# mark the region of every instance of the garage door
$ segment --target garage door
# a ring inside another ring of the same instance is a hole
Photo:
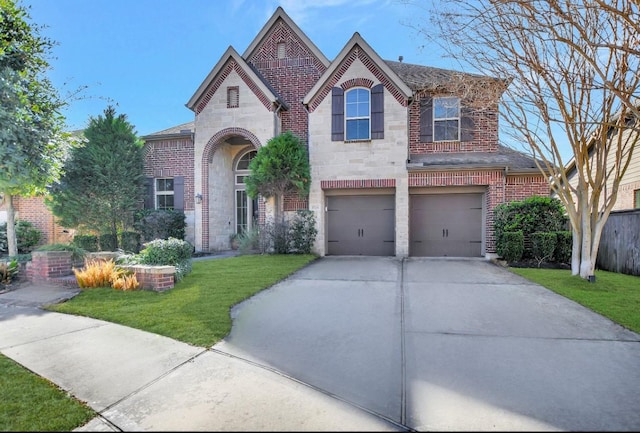
[[[418,195],[412,195],[410,199],[410,256],[439,256],[472,257],[481,256],[482,236],[482,194],[458,194]]]
[[[395,255],[395,197],[391,195],[369,196],[327,196],[327,255],[365,255],[386,256]]]

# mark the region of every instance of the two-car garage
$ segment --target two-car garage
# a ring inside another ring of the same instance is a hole
[[[431,194],[410,194],[408,215],[409,221],[409,256],[456,257],[478,257],[482,256],[483,236],[483,193],[477,192],[463,193]],[[326,251],[327,255],[359,255],[392,256],[396,255],[396,215],[401,213],[396,213],[396,198],[394,194],[360,195],[326,195],[326,228],[327,238]]]

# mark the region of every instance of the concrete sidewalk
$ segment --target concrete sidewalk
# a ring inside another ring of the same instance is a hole
[[[0,306],[0,352],[69,392],[99,413],[98,417],[75,431],[141,431],[145,430],[168,431],[286,431],[391,431],[403,428],[276,371],[218,351],[189,345],[165,337],[94,319],[44,311],[32,307]]]
[[[432,259],[377,257],[325,257],[233,308],[232,333],[211,349],[196,347],[153,334],[102,321],[40,310],[28,302],[29,294],[0,294],[0,352],[87,402],[100,416],[77,431],[138,431],[143,430],[224,431],[639,431],[640,423],[640,336],[569,300],[483,260]],[[45,291],[34,288],[32,302],[42,302]],[[67,296],[53,290],[51,298]]]

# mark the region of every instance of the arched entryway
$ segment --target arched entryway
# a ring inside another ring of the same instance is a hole
[[[202,205],[200,223],[200,235],[202,251],[216,251],[230,248],[231,237],[236,233],[240,233],[253,227],[259,216],[259,201],[250,199],[246,194],[244,179],[250,172],[248,168],[251,160],[256,154],[261,145],[255,135],[248,131],[241,128],[229,128],[215,134],[208,142],[204,150],[202,158]]]

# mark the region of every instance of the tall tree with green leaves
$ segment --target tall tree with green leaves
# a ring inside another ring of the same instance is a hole
[[[60,110],[66,105],[45,75],[50,66],[46,59],[50,55],[54,42],[40,35],[41,27],[31,23],[27,8],[20,6],[15,0],[0,0],[0,194],[7,205],[7,231],[8,255],[17,255],[17,239],[15,229],[14,196],[31,196],[46,192],[46,186],[58,178],[67,146],[72,141],[70,135],[63,132],[64,120]]]
[[[274,137],[268,141],[266,145],[259,149],[249,167],[252,173],[245,178],[246,192],[252,199],[260,195],[266,198],[275,197],[275,215],[277,220],[283,219],[284,215],[281,211],[283,197],[289,193],[296,193],[301,196],[308,196],[311,180],[309,161],[306,149],[299,137],[295,136],[290,130]]]
[[[118,231],[127,230],[133,226],[133,215],[143,198],[144,168],[143,143],[137,137],[134,127],[124,114],[117,114],[113,106],[105,108],[104,115],[90,118],[89,126],[84,131],[86,142],[84,146],[73,148],[65,165],[65,172],[56,184],[52,185],[47,203],[62,226],[102,234],[111,234],[116,242]]]

